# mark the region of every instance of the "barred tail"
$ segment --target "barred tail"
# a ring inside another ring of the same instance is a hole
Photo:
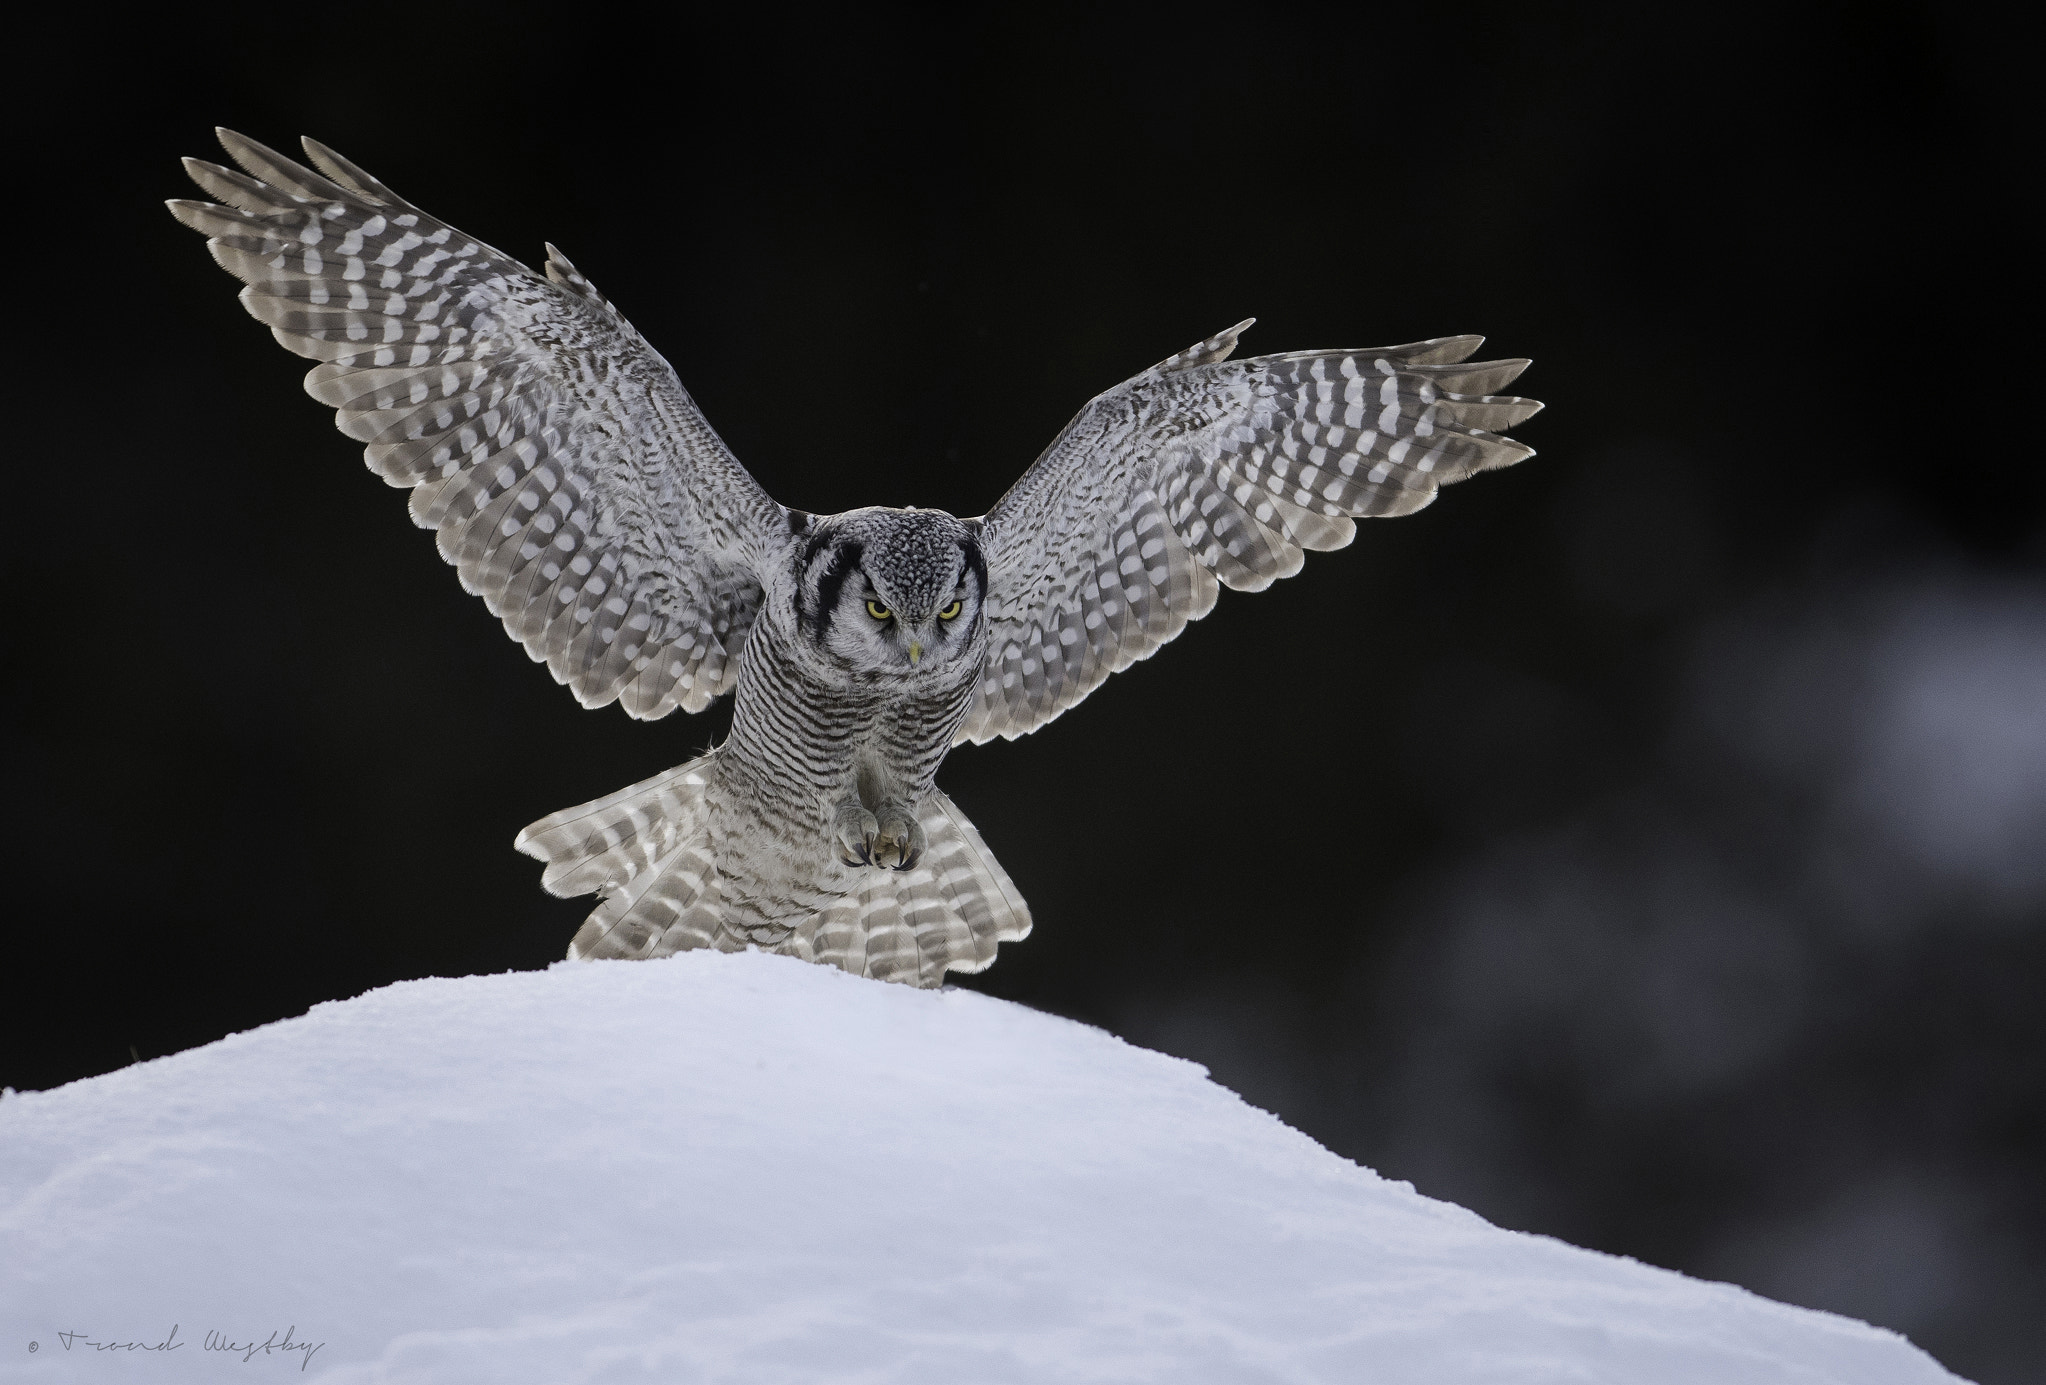
[[[925,856],[912,871],[859,870],[854,889],[769,942],[728,923],[707,820],[713,754],[531,825],[516,838],[516,848],[547,863],[542,887],[562,897],[596,892],[603,901],[577,932],[567,952],[571,960],[651,958],[701,946],[734,952],[753,945],[883,980],[935,988],[949,971],[978,972],[992,963],[999,943],[1026,937],[1032,925],[1027,907],[972,825],[942,792],[933,790],[919,815],[929,843]]]
[[[806,920],[779,951],[875,978],[931,987],[942,985],[947,971],[979,972],[993,963],[999,943],[1026,938],[1032,927],[1027,906],[970,821],[943,793],[934,787],[918,815],[929,841],[925,856],[908,873],[868,868],[862,874],[861,889]]]
[[[716,875],[709,834],[706,796],[715,756],[715,751],[650,779],[530,824],[515,838],[515,848],[546,863],[541,883],[548,892],[563,897],[594,893],[603,901],[577,932],[567,951],[571,961],[602,957],[643,958],[694,946],[715,945],[720,931]]]

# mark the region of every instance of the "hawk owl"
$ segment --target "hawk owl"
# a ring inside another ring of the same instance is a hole
[[[1403,515],[1429,504],[1440,486],[1533,454],[1500,434],[1541,405],[1498,394],[1529,362],[1467,362],[1483,339],[1464,335],[1387,348],[1230,358],[1246,320],[1095,397],[984,517],[877,507],[817,516],[772,501],[714,433],[668,364],[551,244],[543,274],[435,220],[323,145],[303,141],[316,172],[234,132],[219,132],[238,170],[186,159],[186,172],[220,204],[175,199],[169,208],[245,286],[240,301],[288,349],[318,362],[305,381],[388,484],[409,489],[411,515],[508,631],[588,708],[615,702],[645,720],[735,694],[730,736],[698,760],[526,827],[515,845],[546,863],[544,888],[601,900],[569,944],[571,958],[647,958],[695,947],[771,949],[873,977],[927,986],[992,963],[998,943],[1027,935],[1031,917],[1009,878],[933,778],[952,744],[1031,733],[1213,609],[1220,587],[1253,592],[1300,570],[1304,552],[1346,546],[1357,518]]]

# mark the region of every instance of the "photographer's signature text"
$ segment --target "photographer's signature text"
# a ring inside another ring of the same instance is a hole
[[[286,1353],[301,1353],[300,1370],[304,1370],[314,1355],[326,1343],[296,1340],[294,1324],[280,1333],[274,1330],[263,1340],[235,1341],[230,1334],[209,1329],[199,1344],[202,1351],[239,1355],[245,1365],[260,1354],[266,1357]],[[168,1334],[156,1344],[137,1341],[99,1341],[84,1331],[59,1331],[56,1335],[65,1351],[84,1350],[131,1353],[138,1352],[167,1353],[182,1349],[191,1343],[178,1340],[180,1325],[174,1324]]]

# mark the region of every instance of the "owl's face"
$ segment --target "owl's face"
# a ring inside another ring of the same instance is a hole
[[[804,553],[797,607],[801,631],[836,661],[854,670],[921,677],[956,669],[959,660],[970,656],[982,618],[986,573],[975,528],[941,511],[873,508],[815,520]]]

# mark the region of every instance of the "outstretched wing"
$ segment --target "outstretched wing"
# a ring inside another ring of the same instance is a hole
[[[1221,585],[1254,592],[1301,569],[1304,550],[1340,549],[1355,536],[1354,518],[1402,515],[1429,504],[1440,486],[1534,455],[1531,448],[1497,434],[1541,409],[1536,401],[1493,395],[1521,374],[1525,359],[1462,364],[1484,339],[1469,335],[1364,351],[1315,351],[1227,361],[1249,320],[1190,348],[1090,402],[983,520],[982,546],[989,570],[990,655],[978,695],[956,739],[979,742],[1029,733],[1081,700],[1111,674],[1147,656],[1213,608]]]
[[[321,362],[306,377],[307,392],[336,409],[339,429],[364,442],[367,465],[392,485],[412,488],[411,513],[515,639],[591,708],[618,700],[631,716],[655,719],[679,706],[696,712],[729,688],[762,596],[758,565],[786,529],[786,513],[765,494],[707,424],[667,363],[551,245],[545,276],[428,216],[331,151],[308,139],[304,149],[325,176],[224,129],[219,139],[245,173],[188,158],[184,167],[200,188],[228,205],[178,200],[168,204],[180,222],[207,235],[215,260],[247,283],[240,300],[289,350]]]

